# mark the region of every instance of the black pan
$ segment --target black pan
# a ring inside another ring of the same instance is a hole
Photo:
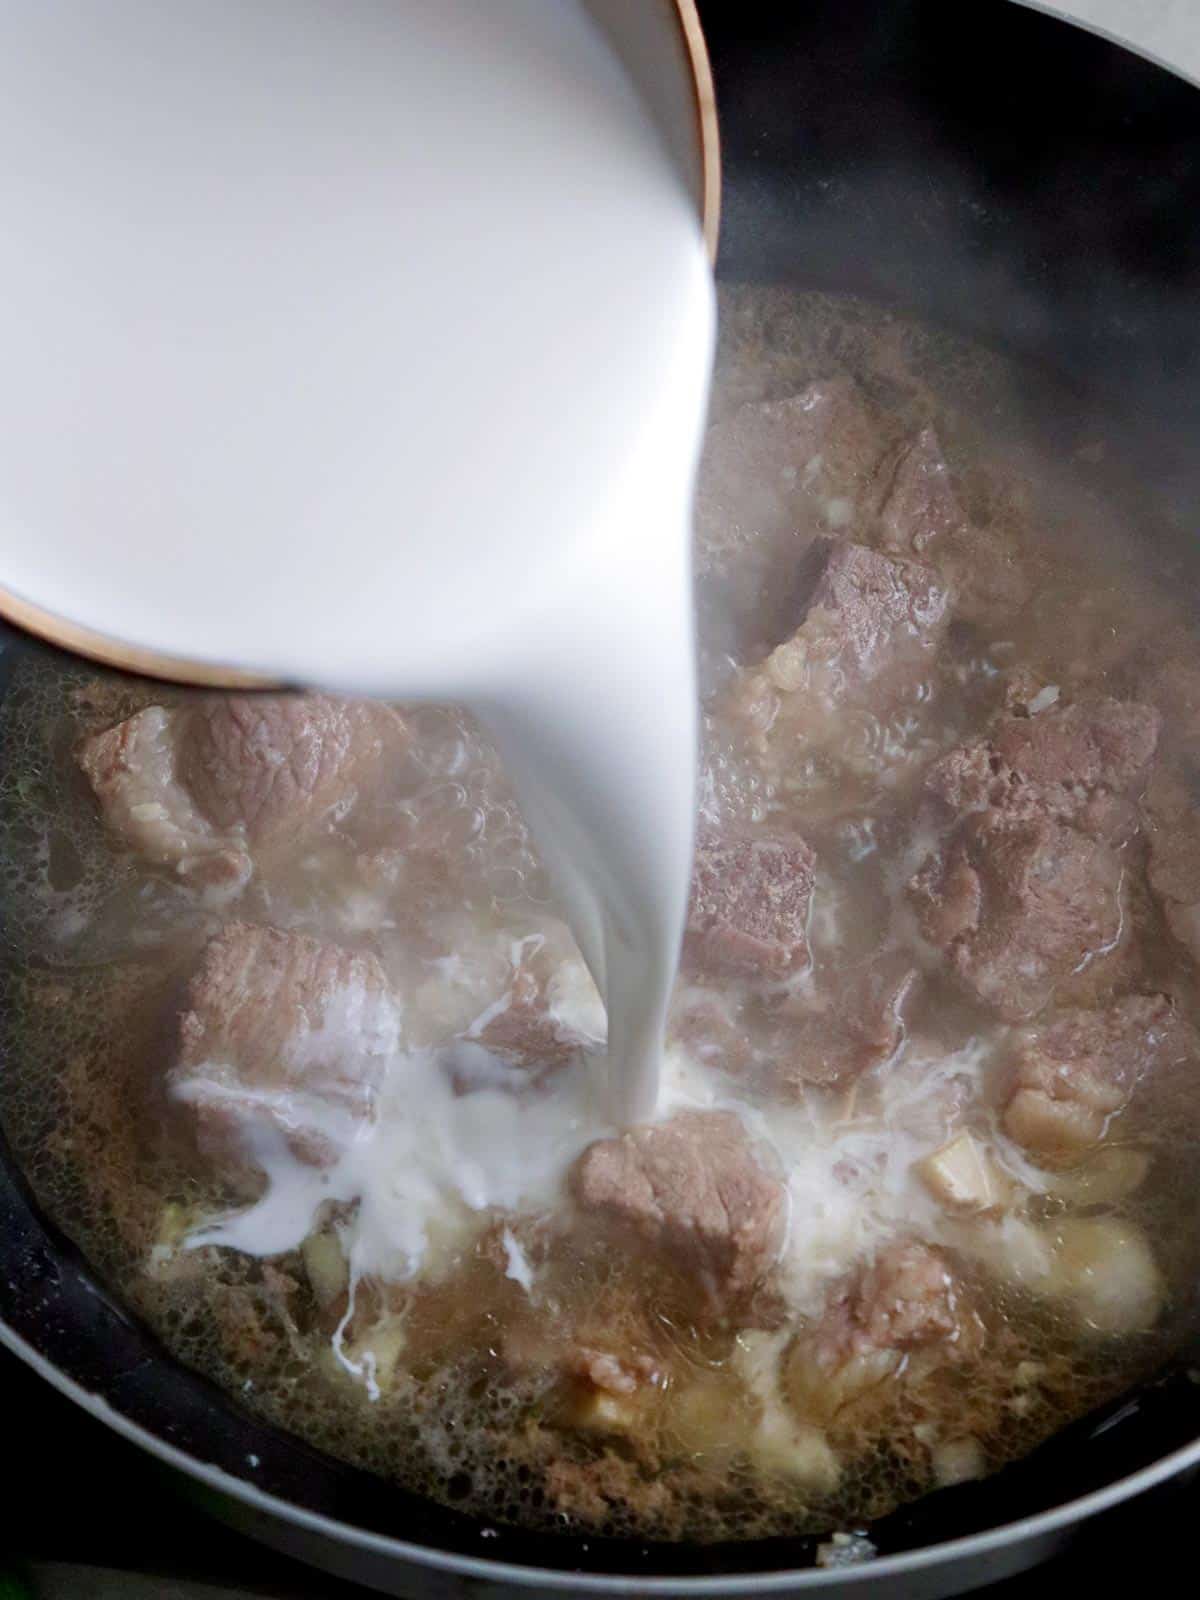
[[[701,8],[713,58],[726,159],[721,275],[859,293],[973,336],[1044,371],[1059,416],[1115,418],[1156,508],[1157,535],[1189,548],[1200,529],[1200,91],[1153,64],[1071,26],[1003,0],[711,0]],[[711,1547],[633,1544],[495,1530],[331,1460],[254,1419],[228,1397],[173,1362],[100,1286],[69,1243],[40,1215],[11,1159],[0,1161],[0,1335],[56,1384],[186,1472],[214,1508],[281,1546],[396,1593],[496,1595],[528,1583],[576,1594],[592,1589],[679,1592],[778,1591],[860,1582],[906,1595],[949,1593],[1011,1572],[1049,1550],[1080,1517],[1200,1460],[1200,1389],[1180,1369],[1079,1424],[991,1480],[935,1494],[873,1527],[879,1560],[840,1575],[813,1570],[815,1541],[800,1539]],[[0,664],[33,645],[9,641]]]

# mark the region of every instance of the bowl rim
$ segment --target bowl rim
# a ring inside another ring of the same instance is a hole
[[[44,607],[0,584],[0,620],[44,643],[107,668],[190,687],[243,691],[288,689],[296,686],[275,678],[252,673],[221,663],[194,659],[148,649],[75,622]],[[721,206],[721,147],[712,68],[696,0],[663,0],[677,27],[694,108],[694,146],[699,165],[695,197],[710,265],[716,262]]]

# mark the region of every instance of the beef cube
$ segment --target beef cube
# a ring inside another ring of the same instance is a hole
[[[1114,838],[1133,830],[1137,822],[1130,803],[1141,793],[1154,756],[1161,722],[1153,707],[1137,703],[1105,699],[1090,703],[1082,702],[1041,716],[1008,718],[999,724],[990,742],[1009,784],[1035,788],[1057,816],[1099,836]]]
[[[923,664],[945,629],[949,596],[933,569],[920,563],[891,557],[858,544],[820,541],[809,558],[816,573],[804,621],[796,634],[773,652],[762,668],[777,689],[786,692],[811,687],[838,701],[857,698],[867,686],[905,664]]]
[[[802,1093],[806,1086],[843,1087],[895,1056],[905,1037],[904,1010],[919,975],[904,956],[886,955],[837,974],[808,993],[785,997],[776,1013],[778,1020],[769,1031],[770,1077],[777,1092]]]
[[[948,619],[948,592],[931,567],[894,558],[859,545],[820,540],[810,553],[803,591],[808,609],[799,628],[757,665],[737,671],[724,694],[726,714],[752,753],[763,762],[772,781],[787,789],[809,783],[814,760],[818,758],[835,802],[849,773],[893,784],[905,747],[919,741],[929,671]]]
[[[1190,785],[1180,774],[1164,771],[1156,774],[1146,794],[1143,810],[1149,847],[1148,876],[1153,894],[1161,906],[1172,933],[1196,961],[1200,961],[1200,813]]]
[[[97,798],[106,825],[140,856],[152,864],[172,868],[180,877],[199,885],[236,893],[249,877],[253,867],[243,840],[220,833],[203,814],[177,773],[182,712],[152,705],[106,731],[89,737],[80,747],[78,761]]]
[[[868,1266],[843,1281],[831,1299],[820,1337],[825,1352],[834,1359],[884,1349],[902,1351],[939,1340],[953,1339],[959,1325],[955,1277],[943,1255],[919,1241],[905,1241],[889,1246]]]
[[[797,560],[815,536],[826,530],[847,533],[873,515],[876,492],[873,475],[886,443],[875,417],[852,381],[839,377],[786,399],[747,403],[709,428],[700,465],[696,501],[696,569],[698,602],[706,619],[706,636],[719,627],[730,655],[748,659],[763,656],[795,627],[793,576]]]
[[[934,430],[927,426],[913,439],[905,440],[880,468],[880,481],[884,484],[878,520],[878,538],[885,549],[907,555],[922,556],[935,541],[959,533],[967,521]]]
[[[856,385],[845,377],[815,383],[800,394],[780,400],[747,403],[708,430],[699,473],[697,493],[697,524],[701,568],[713,553],[730,551],[767,536],[810,534],[823,522],[843,528],[853,523],[859,504],[872,494],[875,473],[886,446],[879,424]]]
[[[1175,1032],[1175,1012],[1170,1002],[1162,996],[1131,995],[1102,1010],[1071,1010],[1061,1013],[1044,1026],[1029,1031],[1018,1046],[1013,1073],[1013,1088],[1004,1113],[1005,1131],[1046,1165],[1076,1161],[1104,1138],[1110,1121],[1125,1108],[1139,1079],[1154,1068]]]
[[[1014,527],[978,526],[966,515],[934,430],[928,426],[888,455],[879,471],[880,499],[874,539],[885,551],[918,556],[933,563],[954,598],[954,614],[959,620],[985,627],[1003,624],[1028,600],[1033,587]]]
[[[244,1180],[258,1169],[261,1152],[284,1144],[295,1158],[315,1166],[331,1166],[370,1120],[387,1063],[400,1041],[400,1013],[378,961],[371,955],[333,947],[303,935],[234,922],[208,944],[189,987],[180,1023],[178,1056],[169,1076],[170,1095],[187,1113],[199,1152],[228,1176]]]
[[[385,706],[313,696],[224,695],[172,707],[152,706],[80,745],[79,762],[95,792],[106,824],[140,856],[190,881],[236,891],[247,881],[258,858],[290,848],[332,815],[344,815],[378,771],[385,749],[402,743],[406,734],[400,717]]]
[[[905,1037],[904,1011],[919,976],[909,959],[898,953],[886,953],[793,988],[746,996],[740,1003],[731,995],[694,986],[685,991],[673,1019],[673,1035],[698,1059],[734,1077],[749,1079],[777,1094],[800,1096],[810,1087],[840,1088],[895,1056]]]
[[[333,811],[346,812],[354,799],[356,785],[375,774],[388,741],[402,741],[405,732],[397,714],[384,705],[318,696],[226,696],[209,699],[191,720],[181,754],[182,778],[213,825],[224,830],[243,829],[254,846],[292,838]]]
[[[756,979],[779,979],[809,965],[807,927],[815,873],[815,855],[797,835],[754,838],[722,837],[703,831],[698,839],[684,948],[688,964],[702,971]]]
[[[1065,980],[1116,945],[1122,930],[1122,863],[1116,849],[1136,827],[1136,802],[1158,742],[1158,717],[1151,707],[1105,699],[1029,717],[1002,718],[990,737],[953,751],[932,766],[925,786],[938,823],[951,819],[948,843],[926,861],[909,886],[923,937],[945,953],[949,970],[968,993],[1010,1021],[1033,1016]]]
[[[1157,745],[1161,719],[1151,706],[1103,698],[1033,715],[1001,718],[988,738],[954,750],[933,765],[927,780],[927,792],[956,813],[998,808],[1011,815],[1050,816],[1100,837],[1121,838],[1137,826],[1133,803],[1144,786]]]
[[[855,1270],[834,1286],[820,1321],[797,1338],[786,1360],[785,1383],[790,1398],[801,1413],[826,1421],[871,1394],[888,1395],[886,1380],[904,1375],[910,1380],[937,1366],[960,1362],[979,1349],[981,1326],[969,1308],[958,1277],[943,1253],[919,1241],[902,1239],[886,1247],[873,1261]]]
[[[949,970],[966,992],[1006,1020],[1017,1021],[1033,1015],[1047,1003],[1057,985],[1118,939],[1122,925],[1120,859],[1110,846],[1047,818],[1027,820],[993,810],[968,816],[944,859],[932,857],[909,884],[923,935],[944,952]]]
[[[571,1182],[575,1198],[587,1214],[628,1230],[697,1280],[708,1306],[721,1310],[747,1298],[773,1265],[781,1246],[786,1222],[786,1189],[783,1181],[764,1168],[740,1120],[730,1111],[684,1112],[661,1124],[640,1127],[588,1147],[573,1169]]]

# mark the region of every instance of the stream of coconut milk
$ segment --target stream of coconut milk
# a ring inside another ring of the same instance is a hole
[[[101,0],[0,3],[0,144],[4,148],[0,280],[6,379],[0,385],[0,583],[59,616],[149,649],[351,693],[467,702],[494,734],[608,1014],[610,1121],[642,1120],[656,1109],[665,1012],[675,973],[690,872],[696,727],[689,559],[691,487],[706,401],[713,330],[712,286],[693,200],[615,53],[575,0]]]

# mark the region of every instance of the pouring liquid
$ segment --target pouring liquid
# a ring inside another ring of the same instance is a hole
[[[560,0],[385,0],[94,4],[62,0],[11,15],[0,57],[0,122],[5,148],[0,283],[8,381],[0,386],[0,572],[8,589],[66,619],[153,650],[352,693],[466,702],[496,737],[585,958],[607,1003],[613,1116],[627,1122],[653,1113],[663,1026],[686,904],[694,797],[695,703],[689,570],[690,494],[711,362],[713,291],[693,205],[630,81],[580,5]]]

